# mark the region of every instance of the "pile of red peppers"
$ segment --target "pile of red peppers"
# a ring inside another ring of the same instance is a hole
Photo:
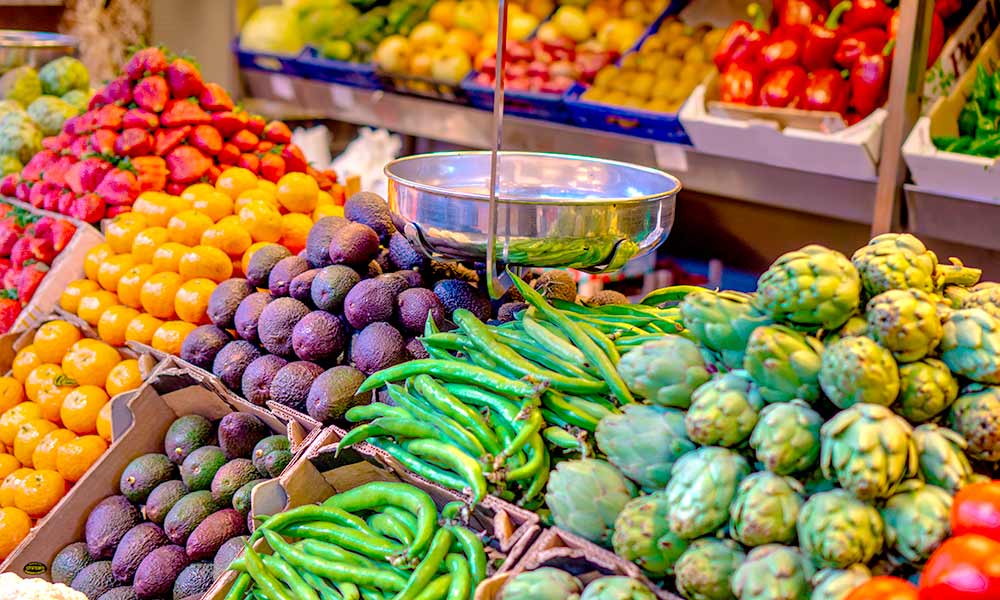
[[[854,123],[872,112],[886,101],[899,10],[888,6],[884,0],[846,0],[830,7],[821,0],[778,0],[774,2],[773,26],[769,32],[759,5],[751,4],[748,11],[753,22],[745,20],[736,21],[728,29],[713,57],[720,74],[720,93],[722,101],[742,104],[838,112],[849,123]],[[954,8],[955,0],[938,1],[933,21],[929,49],[928,66],[936,60],[944,43],[944,17]]]

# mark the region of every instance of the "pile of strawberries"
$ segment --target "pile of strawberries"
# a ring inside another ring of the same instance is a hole
[[[35,155],[20,173],[11,174],[0,180],[0,193],[48,210],[60,212],[90,223],[128,211],[139,194],[145,191],[162,191],[178,196],[189,185],[199,182],[214,183],[222,169],[232,165],[244,167],[273,182],[287,172],[309,172],[325,190],[331,187],[336,177],[310,168],[299,148],[291,144],[291,130],[281,121],[270,121],[237,108],[227,92],[218,84],[204,82],[198,68],[188,59],[170,56],[159,48],[151,47],[137,51],[125,66],[123,75],[107,83],[91,100],[88,111],[66,121],[62,132],[43,141],[44,150]]]

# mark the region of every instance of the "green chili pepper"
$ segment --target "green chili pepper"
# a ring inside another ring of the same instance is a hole
[[[325,501],[324,505],[337,507],[351,513],[367,510],[375,510],[388,506],[396,506],[411,513],[417,518],[418,526],[414,541],[406,555],[412,558],[421,555],[427,549],[437,525],[438,512],[431,497],[425,492],[409,484],[394,482],[371,482],[333,496]]]
[[[540,345],[547,350],[555,354],[564,360],[586,367],[590,366],[582,352],[562,336],[552,332],[530,316],[525,316],[522,320],[522,325],[525,332]]]
[[[360,600],[360,595],[358,587],[352,583],[345,581],[335,581],[334,584],[337,589],[342,595],[344,600]]]
[[[682,285],[677,285],[655,290],[646,295],[640,302],[640,304],[648,306],[658,307],[668,303],[680,303],[688,294],[700,291],[704,291],[704,288],[698,286]]]
[[[336,544],[342,547],[379,560],[389,561],[395,556],[404,551],[405,547],[395,542],[382,537],[374,532],[370,534],[353,529],[325,522],[310,522],[295,524],[284,528],[278,532],[297,538],[311,538]]]
[[[977,67],[977,71],[970,94],[970,98],[976,101],[984,104],[990,100],[993,96],[992,83],[992,78],[981,63]]]
[[[319,505],[303,505],[278,514],[272,517],[258,527],[251,536],[251,541],[258,539],[263,535],[264,530],[268,529],[280,532],[284,528],[291,524],[308,521],[322,521],[344,526],[369,534],[374,534],[362,518],[334,507]]]
[[[451,580],[450,585],[447,589],[447,600],[468,600],[472,595],[473,590],[470,566],[467,560],[463,555],[457,554],[448,554],[445,559],[445,565],[449,575],[451,575]]]
[[[301,573],[302,578],[319,593],[321,600],[343,600],[342,596],[323,578],[304,570]]]
[[[545,408],[561,417],[561,420],[592,433],[596,431],[597,425],[600,419],[587,414],[571,404],[561,395],[545,392],[542,396],[542,403]]]
[[[244,555],[247,571],[253,579],[259,590],[269,600],[294,600],[294,596],[273,576],[269,573],[259,555],[254,551],[250,545],[244,542]]]
[[[296,568],[303,569],[320,576],[329,578],[336,582],[345,581],[361,586],[378,588],[396,592],[402,589],[406,584],[405,579],[393,572],[386,569],[364,567],[349,563],[339,563],[313,557],[287,543],[278,535],[270,531],[265,534],[270,545],[284,558]]]
[[[473,587],[485,579],[487,575],[487,558],[482,540],[473,531],[458,525],[445,526],[452,534],[458,547],[462,550],[469,566]]]
[[[499,443],[480,414],[467,406],[448,392],[444,387],[428,375],[421,374],[413,378],[412,382],[415,388],[425,400],[439,412],[452,419],[472,433],[491,455],[495,455],[501,451]]]
[[[413,600],[443,600],[450,599],[449,591],[453,581],[453,576],[449,574],[438,576],[434,579],[421,590],[419,594]]]
[[[969,147],[967,152],[973,155],[982,157],[993,158],[1000,154],[1000,134],[995,134],[989,137],[975,140]]]
[[[319,600],[319,597],[315,590],[306,582],[292,566],[280,557],[276,555],[262,555],[261,559],[265,566],[282,582],[287,586],[298,600]],[[273,536],[280,537],[272,533]]]
[[[244,597],[253,581],[248,573],[242,573],[237,576],[223,600],[239,600]]]
[[[407,411],[402,408],[397,406],[393,406],[379,402],[372,402],[374,403],[353,407],[347,410],[345,414],[345,419],[351,422],[355,422],[368,421],[376,418],[385,416],[400,417],[407,417],[411,416]]]
[[[583,453],[583,444],[580,439],[571,433],[560,427],[555,426],[551,426],[544,429],[541,433],[545,441],[554,446],[566,450],[577,451]]]
[[[466,481],[454,474],[419,458],[406,450],[400,445],[388,440],[374,439],[370,443],[374,446],[386,452],[410,471],[426,479],[449,489],[462,490],[467,486]]]
[[[412,535],[415,535],[417,530],[417,520],[413,515],[406,511],[394,506],[387,506],[382,509],[383,513],[390,515],[400,521],[405,525]]]
[[[358,390],[358,394],[383,386],[387,382],[400,380],[420,374],[430,374],[450,382],[485,385],[502,393],[517,397],[527,396],[535,393],[535,387],[528,383],[500,376],[488,370],[466,364],[430,359],[420,359],[400,364],[378,372],[368,377]]]
[[[397,541],[405,545],[409,545],[412,541],[413,535],[406,526],[389,514],[383,513],[376,513],[368,517],[368,523],[370,527],[384,536]]]
[[[964,105],[959,113],[958,124],[959,135],[966,136],[970,136],[974,135],[978,121],[979,105],[975,100],[971,100]]]
[[[414,600],[430,581],[441,566],[450,548],[453,538],[448,528],[441,528],[435,533],[427,553],[412,573],[404,588],[395,596],[393,600]]]
[[[569,377],[573,377],[601,385],[606,392],[607,386],[592,374],[584,369],[562,359],[555,354],[548,351],[548,347],[539,344],[524,332],[511,330],[509,331],[497,330],[497,336],[503,339],[504,343],[527,359],[545,368],[562,374]]]
[[[460,451],[452,445],[430,439],[408,440],[402,444],[405,449],[418,457],[422,457],[447,468],[460,475],[466,484],[460,489],[469,488],[473,497],[473,503],[478,504],[487,494],[487,484],[482,467],[477,461]]]
[[[440,412],[434,407],[430,406],[423,397],[409,393],[399,387],[392,384],[387,384],[387,391],[391,399],[398,404],[406,407],[415,417],[425,421],[438,430],[447,438],[473,456],[485,458],[489,453],[478,436],[447,415]]]
[[[542,464],[535,472],[528,487],[523,494],[519,504],[525,507],[530,506],[536,498],[540,498],[545,489],[546,484],[550,476],[551,459],[549,453],[546,451],[542,453]],[[542,442],[539,436],[540,443]]]
[[[335,562],[342,562],[354,564],[367,567],[375,567],[375,562],[370,558],[343,548],[335,544],[322,541],[318,539],[313,539],[307,538],[293,545],[307,554],[314,555]]]
[[[507,480],[517,481],[533,477],[542,467],[546,460],[548,454],[540,434],[536,433],[529,438],[528,450],[529,458],[524,465],[508,471],[506,475]]]

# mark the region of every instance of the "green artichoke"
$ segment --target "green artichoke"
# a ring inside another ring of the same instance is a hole
[[[741,480],[750,473],[750,468],[744,458],[728,449],[716,447],[704,447],[682,456],[674,465],[671,479],[666,488],[666,494],[669,504],[669,516],[671,531],[686,539],[694,539],[714,532],[725,525],[729,517],[728,509]]]
[[[917,289],[929,293],[934,292],[937,287],[936,273],[938,264],[937,256],[927,248],[919,239],[909,234],[890,234],[878,235],[865,246],[857,250],[852,257],[852,262],[859,272],[864,290],[868,297],[873,297],[892,289]]]
[[[842,487],[863,500],[889,497],[900,482],[915,476],[918,466],[917,454],[912,438],[912,428],[906,421],[884,406],[871,404],[857,404],[838,413],[821,427],[821,465],[825,476],[830,479],[836,479]]]
[[[960,309],[951,313],[944,323],[942,340],[940,346],[941,358],[954,373],[980,383],[1000,383],[1000,319],[994,317],[981,308]]]
[[[12,173],[20,172],[23,168],[23,165],[17,157],[9,155],[0,155],[0,177]]]
[[[872,298],[868,303],[866,311],[868,327],[875,340],[890,351],[899,362],[913,362],[930,354],[939,343],[943,334],[943,328],[939,317],[936,303],[930,295],[920,290],[890,290]]]
[[[861,284],[857,271],[848,259],[841,253],[819,245],[808,245],[799,250],[787,253],[778,258],[759,279],[754,304],[760,311],[776,320],[814,329],[833,329],[841,326],[856,312],[860,301]]]
[[[610,576],[597,579],[588,584],[579,600],[656,600],[655,594],[641,582],[626,576]]]
[[[975,291],[968,292],[968,295],[963,298],[961,304],[957,308],[979,308],[985,311],[995,318],[1000,318],[1000,286],[993,285],[981,288]]]
[[[615,521],[618,515],[633,495],[632,486],[616,468],[603,460],[591,459],[562,461],[551,473],[545,497],[555,525],[601,545],[606,545],[610,543]]]
[[[39,70],[38,74],[43,94],[61,96],[73,90],[85,91],[89,89],[90,83],[89,72],[81,61],[72,57],[66,56],[53,60],[46,64]]]
[[[807,336],[787,327],[778,325],[759,326],[750,336],[746,350],[744,367],[758,387],[765,402],[785,402],[798,398],[811,403],[820,397],[819,375],[823,346],[817,339]]]
[[[952,503],[952,496],[947,490],[931,485],[925,485],[922,481],[914,479],[906,482],[899,487],[895,494],[888,499],[880,512],[884,523],[886,546],[890,552],[913,564],[920,564],[927,560],[931,554],[950,534],[949,520]]]
[[[964,437],[951,430],[928,423],[916,427],[913,432],[913,438],[918,454],[920,472],[926,482],[954,493],[969,483],[974,473],[965,451],[967,443]]]
[[[751,303],[751,296],[739,292],[700,290],[688,294],[679,306],[685,328],[706,348],[718,355],[721,362],[728,369],[736,369],[742,366],[748,338],[754,329],[761,325],[770,324],[771,319],[755,311]]]
[[[26,107],[42,94],[41,83],[37,72],[31,66],[21,66],[6,72],[0,79],[0,95],[5,99],[13,100]]]
[[[0,118],[0,155],[10,155],[25,163],[36,153],[41,150],[42,133],[26,113],[10,112]]]
[[[580,597],[583,587],[580,581],[568,572],[548,566],[531,571],[524,571],[511,578],[504,586],[500,594],[500,600],[576,600]]]
[[[60,98],[55,96],[42,95],[27,107],[27,111],[45,136],[53,136],[58,134],[62,129],[64,122],[68,119],[78,114],[78,110],[74,107]]]
[[[867,337],[853,337],[842,339],[826,347],[823,354],[819,379],[823,391],[833,404],[842,409],[861,403],[877,404],[886,406],[891,405],[898,395],[900,385],[898,367],[891,353]]]
[[[695,449],[695,444],[686,437],[684,413],[675,409],[649,405],[632,404],[625,406],[622,413],[605,417],[599,422],[595,435],[598,446],[610,462],[645,490],[650,491],[664,488],[669,480],[672,466],[682,455]]]
[[[745,371],[739,370],[717,376],[694,391],[685,419],[686,431],[690,439],[700,445],[714,445],[730,447],[740,444],[748,438],[758,420],[758,413],[765,406],[756,386]]]
[[[1000,387],[972,384],[964,389],[951,408],[949,416],[949,426],[967,441],[967,453],[973,458],[986,461],[1000,461]]]
[[[688,408],[694,390],[710,379],[711,375],[707,367],[697,344],[679,335],[665,335],[659,339],[645,343],[623,356],[618,363],[617,370],[631,391],[655,404],[683,408]]]
[[[13,100],[0,100],[0,117],[12,112],[19,113],[23,116],[28,114],[25,109],[19,102]]]
[[[687,600],[734,600],[735,596],[732,591],[731,584],[732,577],[745,559],[745,555],[735,543],[730,540],[703,538],[693,542],[678,560],[675,566],[675,584],[678,592]]]
[[[670,530],[668,518],[669,506],[664,492],[658,492],[653,494],[636,498],[625,505],[615,522],[612,543],[615,553],[625,559],[633,561],[649,576],[658,579],[666,576],[672,572],[673,566],[681,554],[687,547],[687,541],[677,536]]]
[[[803,551],[820,567],[844,568],[857,563],[866,563],[881,551],[883,545],[884,531],[883,521],[877,510],[845,490],[836,489],[815,494],[806,501],[799,513],[797,524],[798,541]]]
[[[797,481],[765,471],[754,473],[742,480],[729,509],[730,519],[730,534],[733,539],[747,546],[759,546],[771,543],[793,543],[796,535],[796,522],[802,503],[802,487]]]
[[[756,459],[769,471],[782,475],[788,475],[806,470],[816,464],[820,453],[820,429],[823,423],[822,417],[800,399],[787,402],[770,404],[761,411],[758,421],[750,437],[750,445],[755,452]]]
[[[938,415],[952,405],[958,394],[958,383],[945,363],[937,359],[926,358],[919,361],[902,365],[899,369],[900,381],[900,393],[897,399],[896,410],[912,423],[921,423]]]
[[[61,96],[61,99],[75,108],[80,114],[87,110],[92,95],[89,91],[71,90],[71,91]]]
[[[865,565],[856,564],[844,569],[822,569],[815,574],[812,580],[813,590],[810,600],[845,600],[851,591],[871,578],[871,573]]]
[[[849,318],[847,322],[839,328],[831,331],[826,335],[822,339],[824,346],[831,344],[843,338],[868,336],[868,324],[866,319],[862,316],[855,315]]]
[[[814,568],[808,559],[798,548],[774,544],[769,544],[752,549],[733,577],[732,588],[738,600],[809,600],[811,589],[810,580],[814,573]]]

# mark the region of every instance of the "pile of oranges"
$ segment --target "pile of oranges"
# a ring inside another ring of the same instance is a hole
[[[214,186],[204,183],[193,184],[176,197],[162,192],[143,192],[128,213],[121,214],[105,227],[106,242],[91,249],[85,260],[85,278],[71,283],[62,295],[59,305],[96,328],[100,339],[116,347],[132,340],[171,354],[179,354],[183,339],[198,325],[210,323],[206,313],[208,300],[218,283],[244,274],[251,255],[264,244],[280,243],[296,254],[304,248],[311,225],[322,216],[343,215],[343,208],[306,173],[288,173],[274,183],[257,177],[247,169],[232,167],[221,173]]]
[[[44,517],[105,451],[111,439],[110,397],[138,387],[142,381],[137,360],[124,359],[115,348],[103,341],[84,338],[78,328],[64,320],[53,320],[42,325],[35,333],[32,342],[17,353],[13,362],[11,376],[0,377],[0,524],[0,560],[7,556],[29,532],[34,520]]]

